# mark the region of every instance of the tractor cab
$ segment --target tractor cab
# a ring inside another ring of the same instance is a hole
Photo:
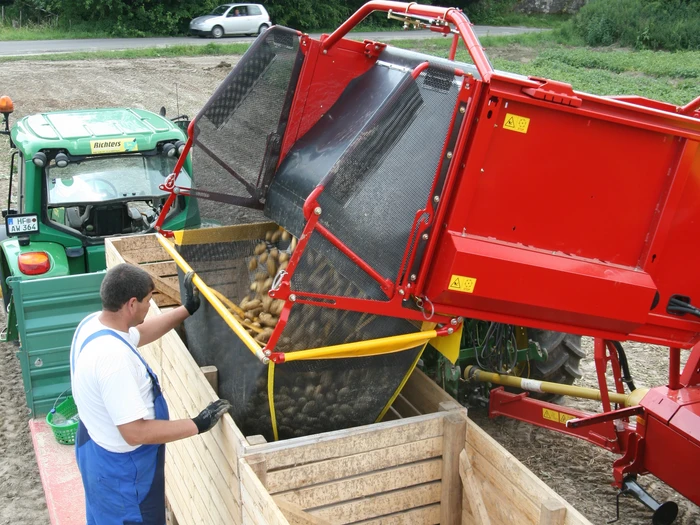
[[[0,284],[9,314],[6,339],[16,338],[11,301],[11,279],[23,280],[90,273],[105,269],[104,239],[108,237],[151,232],[169,194],[161,189],[183,152],[185,136],[180,126],[161,115],[144,110],[120,108],[48,112],[27,116],[19,120],[10,128],[8,122],[12,107],[0,99],[0,111],[5,117],[4,133],[9,135],[12,148],[9,189],[3,209],[4,225],[0,227]],[[164,218],[170,229],[180,229],[199,222],[196,202],[180,195]],[[190,181],[191,161],[188,157],[183,166],[184,176]]]

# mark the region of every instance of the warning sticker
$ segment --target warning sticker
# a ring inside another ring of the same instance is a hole
[[[575,419],[575,416],[554,410],[542,408],[542,415],[543,419],[552,421],[560,423],[565,425],[568,420]]]
[[[125,138],[122,139],[96,140],[90,141],[91,153],[94,154],[102,154],[138,151],[138,145],[134,138]]]
[[[469,277],[457,275],[451,275],[450,282],[448,288],[450,290],[458,291],[466,293],[473,293],[476,282],[476,278]]]
[[[530,119],[525,117],[507,113],[503,125],[504,129],[526,134],[528,130]]]

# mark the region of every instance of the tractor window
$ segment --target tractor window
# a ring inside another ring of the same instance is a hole
[[[123,155],[125,156],[91,157],[80,162],[72,162],[63,168],[53,166],[47,169],[48,206],[59,206],[68,204],[97,203],[116,200],[145,200],[166,195],[159,187],[173,170],[177,159],[158,155]],[[178,178],[178,184],[190,187],[191,181],[187,173],[183,171]]]

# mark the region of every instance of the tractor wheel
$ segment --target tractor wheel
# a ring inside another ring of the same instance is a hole
[[[547,351],[548,357],[546,361],[531,361],[529,378],[533,379],[571,385],[578,379],[582,377],[579,367],[580,360],[587,355],[581,347],[581,336],[576,335],[537,329],[528,329],[528,337]],[[562,397],[552,394],[531,392],[530,394],[533,398],[548,401],[555,401]],[[527,376],[527,367],[522,374]]]

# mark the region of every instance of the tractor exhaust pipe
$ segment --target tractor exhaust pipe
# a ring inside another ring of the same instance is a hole
[[[493,383],[534,392],[546,393],[601,401],[601,392],[596,389],[535,380],[488,372],[470,365],[465,368],[464,378],[468,380]],[[637,389],[632,394],[609,393],[610,402],[628,407],[638,405],[647,389]]]

